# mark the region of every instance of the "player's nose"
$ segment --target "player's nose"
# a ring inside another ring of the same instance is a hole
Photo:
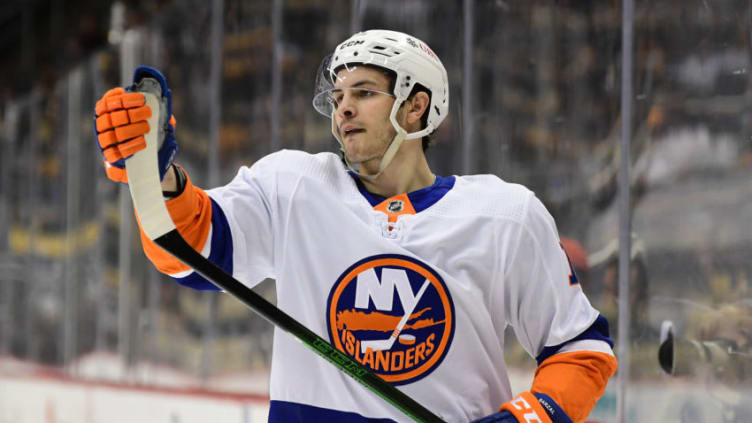
[[[354,102],[349,95],[344,95],[337,109],[337,113],[341,119],[350,119],[356,116],[357,110]]]

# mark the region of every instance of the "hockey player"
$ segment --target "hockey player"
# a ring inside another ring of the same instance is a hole
[[[207,191],[198,188],[181,167],[171,162],[175,152],[174,119],[164,124],[165,136],[159,153],[162,184],[168,209],[179,231],[195,249],[250,287],[266,278],[275,278],[279,307],[341,350],[449,422],[583,422],[617,368],[606,320],[588,303],[561,245],[553,218],[530,190],[492,175],[440,176],[431,173],[424,154],[428,137],[448,115],[449,86],[445,68],[429,46],[413,36],[393,31],[373,30],[357,33],[336,47],[319,69],[314,108],[331,119],[331,131],[341,147],[341,155],[283,150],[266,156],[248,168],[242,167],[230,184]],[[269,421],[383,422],[408,420],[406,416],[367,391],[284,332],[276,330],[271,368]],[[140,93],[114,88],[96,104],[96,130],[109,178],[128,183],[123,161],[144,146],[142,135],[150,130],[144,120],[151,114]],[[504,360],[504,329],[509,325],[538,366],[531,389],[513,397]],[[213,285],[175,260],[142,235],[144,251],[159,270],[196,289],[213,289]],[[162,75],[148,68],[138,68],[135,82],[147,75],[161,82],[163,115],[170,116],[170,92]]]

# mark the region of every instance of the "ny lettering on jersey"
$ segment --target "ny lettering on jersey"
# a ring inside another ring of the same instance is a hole
[[[437,272],[418,260],[403,255],[379,255],[362,259],[343,272],[331,289],[327,305],[328,332],[333,345],[387,381],[397,385],[411,383],[427,375],[438,366],[448,351],[453,337],[455,322],[454,306],[445,284]]]

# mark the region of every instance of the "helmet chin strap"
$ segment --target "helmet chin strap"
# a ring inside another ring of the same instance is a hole
[[[420,131],[408,134],[399,124],[396,119],[397,112],[404,99],[398,97],[395,101],[390,114],[390,121],[396,132],[389,146],[384,153],[380,162],[378,172],[371,175],[361,173],[354,168],[348,159],[343,141],[339,137],[335,121],[334,115],[332,115],[331,124],[332,133],[339,143],[341,148],[346,166],[359,177],[367,180],[372,181],[382,174],[391,162],[405,140],[418,139],[428,134],[433,130],[433,126],[430,124],[424,129]]]

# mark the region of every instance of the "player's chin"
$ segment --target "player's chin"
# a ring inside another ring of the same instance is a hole
[[[352,142],[350,143],[345,143],[345,154],[349,162],[353,164],[360,163],[367,159],[367,156],[357,143]]]
[[[367,174],[372,173],[366,170],[374,167],[378,168],[378,165],[380,158],[371,156],[355,155],[347,155],[348,162],[353,166],[356,166],[361,174]]]
[[[349,134],[344,137],[343,142],[345,146],[346,150],[356,153],[361,149],[362,149],[363,139],[356,134]]]
[[[350,164],[354,165],[362,163],[364,160],[362,156],[362,155],[349,152],[345,153],[347,159]]]
[[[352,163],[360,163],[371,160],[383,153],[377,147],[363,139],[349,138],[344,141],[345,153],[348,160]]]

